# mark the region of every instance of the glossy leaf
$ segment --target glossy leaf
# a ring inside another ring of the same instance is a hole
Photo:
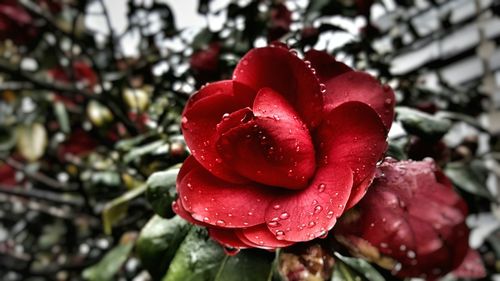
[[[202,281],[208,280],[221,281],[254,281],[267,280],[271,272],[271,267],[274,255],[268,253],[260,250],[244,250],[233,256],[227,256],[221,246],[208,238],[206,231],[194,226],[179,248],[176,255],[172,261],[166,275],[164,276],[163,281],[175,281],[179,280]]]
[[[446,166],[444,171],[447,176],[451,179],[455,186],[456,186],[462,190],[475,195],[480,196],[493,201],[495,199],[494,197],[487,188],[486,183],[486,176],[479,171],[478,163],[467,164],[459,163],[451,163]]]
[[[129,201],[143,194],[146,190],[146,185],[142,185],[125,193],[122,195],[107,203],[104,208],[102,215],[103,224],[104,232],[109,235],[112,231],[112,226],[125,217],[127,213]]]
[[[177,250],[192,226],[188,222],[177,216],[170,219],[165,219],[155,214],[143,228],[136,243],[136,249],[142,264],[155,279],[160,278],[166,271]]]
[[[175,189],[177,175],[179,171],[179,168],[173,168],[168,170],[154,173],[148,179],[147,184],[146,197],[152,206],[153,210],[159,215],[163,217],[167,217],[172,215],[171,205],[174,200],[176,196],[176,187]]]

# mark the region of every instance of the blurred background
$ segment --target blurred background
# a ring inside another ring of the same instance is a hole
[[[206,83],[229,78],[240,57],[252,48],[265,46],[274,41],[283,41],[301,54],[311,48],[324,50],[350,66],[370,73],[395,89],[398,103],[396,121],[390,133],[388,155],[398,159],[435,159],[467,202],[471,213],[467,223],[472,229],[470,244],[480,251],[488,272],[487,280],[500,280],[500,211],[499,207],[500,143],[500,0],[182,0],[0,0],[0,280],[162,280],[175,280],[166,273],[173,257],[178,254],[191,255],[191,265],[196,265],[196,252],[180,247],[188,227],[174,216],[170,206],[175,194],[175,179],[179,165],[189,154],[180,131],[180,114],[188,97]],[[317,272],[318,280],[330,280]],[[170,221],[167,227],[160,217]]]

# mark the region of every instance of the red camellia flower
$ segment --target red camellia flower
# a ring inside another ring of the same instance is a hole
[[[2,184],[8,186],[13,186],[17,184],[16,175],[16,170],[10,166],[6,164],[0,164],[0,184]]]
[[[74,157],[83,156],[93,151],[98,146],[98,142],[87,132],[82,129],[77,129],[69,136],[67,140],[60,144],[57,151],[58,157],[63,161],[68,157]]]
[[[192,71],[195,78],[200,85],[209,82],[219,79],[221,74],[220,61],[220,57],[221,47],[219,43],[211,43],[207,48],[193,53],[190,59],[190,67]]]
[[[209,84],[190,97],[182,115],[182,129],[186,142],[192,153],[184,163],[177,178],[178,201],[172,206],[176,213],[195,224],[207,226],[211,237],[224,245],[236,248],[256,247],[272,249],[324,236],[334,226],[337,217],[360,200],[374,177],[376,164],[386,149],[386,137],[393,118],[394,95],[390,87],[382,86],[369,74],[354,71],[325,53],[317,51],[308,52],[304,61],[284,45],[272,45],[268,47],[253,49],[242,58],[234,71],[233,79]]]
[[[465,223],[467,212],[466,203],[455,193],[449,180],[436,167],[434,162],[429,159],[419,162],[404,161],[398,162],[392,159],[387,159],[379,168],[377,176],[368,193],[355,208],[340,221],[335,230],[338,240],[352,250],[353,254],[361,256],[390,270],[399,277],[421,277],[431,281],[461,266],[462,277],[465,269],[472,266],[461,265],[466,255],[470,250],[468,244],[468,236],[469,230]],[[473,267],[477,268],[477,262],[472,253],[471,262],[476,262]],[[476,275],[480,270],[475,269]]]
[[[281,3],[271,8],[270,13],[270,18],[268,32],[267,37],[268,43],[273,41],[278,40],[284,35],[290,31],[290,25],[292,22],[291,13],[286,6],[282,3]]]
[[[11,39],[16,44],[24,44],[36,37],[38,33],[38,29],[34,26],[32,17],[17,0],[2,0],[0,3],[0,40]]]

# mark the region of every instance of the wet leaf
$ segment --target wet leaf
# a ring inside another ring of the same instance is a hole
[[[234,256],[227,256],[220,245],[209,239],[205,230],[195,227],[193,227],[186,238],[181,245],[162,281],[175,281],[179,280],[202,281],[212,280],[217,281],[254,281],[267,280],[271,271],[271,266],[274,255],[268,253],[260,250],[244,250]]]
[[[159,140],[152,142],[142,146],[135,148],[134,148],[128,153],[124,156],[123,160],[125,163],[129,163],[145,155],[154,153],[157,150],[163,147],[169,145],[163,140]]]
[[[142,264],[155,279],[159,279],[166,271],[177,250],[191,227],[191,226],[188,222],[177,216],[170,219],[165,219],[155,214],[142,229],[136,244],[136,249]]]
[[[170,170],[153,173],[148,179],[147,184],[146,197],[152,206],[153,210],[159,215],[163,217],[167,217],[172,215],[171,205],[174,200],[176,196],[176,178],[180,168],[171,168]]]

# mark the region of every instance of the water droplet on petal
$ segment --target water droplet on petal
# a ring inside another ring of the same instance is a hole
[[[204,217],[203,220],[205,222],[209,222],[210,220],[208,217]]]
[[[275,234],[276,234],[276,239],[281,240],[285,239],[284,238],[285,233],[283,231],[279,230],[277,230]]]
[[[308,227],[310,227],[310,228],[315,226],[317,224],[313,221],[311,221],[308,223]]]
[[[268,226],[271,227],[276,227],[280,226],[280,223],[276,221],[272,221],[268,223]]]
[[[273,209],[277,210],[278,209],[281,207],[279,204],[277,204],[273,206]]]
[[[334,216],[334,212],[333,211],[329,211],[327,214],[327,218],[332,218]]]
[[[216,224],[219,226],[221,226],[221,227],[226,225],[225,221],[221,220],[217,220]]]
[[[318,186],[318,192],[320,192],[320,193],[324,191],[326,187],[326,184],[322,183],[321,182]]]
[[[321,93],[325,93],[326,91],[326,85],[322,83],[319,84]]]
[[[289,214],[287,212],[283,212],[279,217],[280,219],[285,220],[289,218]]]
[[[319,205],[317,205],[314,210],[314,213],[317,214],[321,212],[322,211],[322,207]]]

